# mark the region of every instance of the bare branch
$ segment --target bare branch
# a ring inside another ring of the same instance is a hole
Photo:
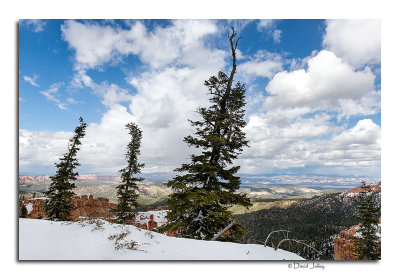
[[[267,237],[264,243],[264,247],[268,246],[267,245],[267,243],[270,237],[273,233],[282,232],[287,232],[287,236],[286,236],[288,239],[288,233],[292,231],[286,230],[277,230],[270,232],[270,233]]]
[[[225,103],[231,91],[234,75],[236,72],[236,51],[237,43],[238,41],[235,42],[236,46],[234,46],[234,41],[233,43],[234,38],[237,34],[233,27],[231,27],[232,31],[232,32],[229,37],[230,45],[232,56],[232,67],[228,81],[228,83],[224,94],[221,101],[223,109],[225,109]]]
[[[302,244],[312,249],[317,252],[317,253],[321,255],[323,253],[319,251],[310,245],[307,244],[303,242],[303,240],[290,239],[286,238],[287,239],[283,239],[278,243],[277,247],[273,248],[276,250],[279,249],[280,245],[284,242],[289,241],[293,241],[297,243]]]
[[[241,35],[239,38],[238,37],[235,43],[235,51],[237,48],[237,46],[240,39],[242,39]]]
[[[230,224],[217,234],[210,240],[213,241],[215,240],[232,227],[235,223],[235,221],[232,221]]]

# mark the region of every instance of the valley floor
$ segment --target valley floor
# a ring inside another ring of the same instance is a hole
[[[270,247],[253,244],[241,244],[213,241],[204,241],[170,237],[138,228],[130,225],[121,225],[110,223],[100,219],[80,222],[56,222],[44,220],[19,218],[19,260],[26,260],[304,260],[297,255],[280,249],[276,251]]]

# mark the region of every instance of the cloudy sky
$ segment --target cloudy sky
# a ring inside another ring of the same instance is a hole
[[[170,172],[188,159],[192,151],[181,140],[194,131],[187,121],[198,117],[194,111],[197,107],[209,105],[204,81],[221,70],[228,72],[231,66],[228,37],[230,26],[234,26],[240,35],[236,80],[246,84],[246,132],[250,145],[235,163],[241,165],[240,173],[255,174],[286,173],[304,175],[312,174],[370,176],[381,177],[381,40],[379,20],[20,20],[19,25],[19,166],[21,174],[54,174],[54,164],[67,148],[67,141],[71,136],[80,116],[89,124],[78,157],[81,164],[80,173],[101,173],[114,174],[125,165],[124,152],[130,139],[124,126],[129,122],[135,122],[143,131],[140,161],[146,164],[143,173]]]

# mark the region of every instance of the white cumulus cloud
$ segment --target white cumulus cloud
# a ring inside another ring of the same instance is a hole
[[[99,123],[89,123],[78,157],[82,173],[115,173],[125,165],[125,150],[130,138],[124,125],[134,121],[143,131],[140,161],[146,164],[144,172],[170,171],[187,161],[190,153],[196,152],[181,140],[195,130],[187,121],[197,119],[196,108],[209,105],[207,91],[203,84],[205,80],[230,65],[228,51],[213,48],[213,44],[206,43],[209,35],[217,35],[218,28],[214,21],[200,20],[175,20],[169,25],[148,30],[141,21],[132,21],[127,29],[98,23],[69,20],[62,27],[63,38],[74,51],[74,61],[75,71],[70,85],[76,89],[88,87],[101,99],[106,108],[106,112]],[[380,165],[380,127],[368,118],[360,119],[354,127],[348,128],[336,122],[353,116],[362,117],[380,112],[380,91],[374,87],[375,75],[368,67],[359,68],[373,62],[363,59],[351,61],[328,38],[324,44],[327,50],[313,52],[309,57],[295,59],[287,72],[283,68],[289,64],[280,55],[261,51],[252,56],[241,53],[238,67],[237,80],[252,81],[258,77],[269,78],[265,93],[249,90],[246,99],[248,104],[247,115],[248,123],[245,129],[250,145],[240,157],[241,173],[266,173],[272,171],[311,166],[341,173],[378,172]],[[61,132],[55,133],[20,130],[20,171],[53,165],[66,150],[68,138],[72,137],[72,132]],[[118,63],[128,55],[136,55],[145,65],[140,71],[126,72],[127,89],[106,80],[95,82],[90,76],[91,72],[107,67],[107,63]],[[64,105],[57,93],[63,84],[56,83],[40,93],[60,107]],[[264,20],[258,23],[258,29],[273,33],[274,21]],[[332,35],[334,22],[328,21],[325,39]],[[275,30],[277,42],[282,39],[280,30]],[[70,98],[65,101],[73,105],[75,100]]]
[[[263,173],[277,171],[282,171],[293,168],[312,167],[316,173],[335,173],[359,175],[380,175],[380,127],[370,119],[362,119],[352,128],[345,130],[340,127],[336,127],[318,116],[313,119],[299,119],[289,126],[281,127],[269,124],[268,120],[255,116],[250,118],[250,121],[246,128],[246,132],[250,141],[251,148],[246,149],[238,162],[242,167],[242,171],[246,173]],[[329,137],[312,139],[309,136],[328,135]],[[333,132],[333,137],[329,136]]]
[[[189,50],[197,47],[202,38],[217,31],[217,27],[212,21],[202,20],[173,20],[171,26],[165,28],[157,27],[151,32],[147,31],[145,26],[139,20],[131,25],[129,29],[124,29],[101,25],[94,23],[82,23],[72,20],[65,22],[62,28],[63,38],[75,52],[75,57],[78,69],[83,68],[94,68],[112,60],[119,59],[123,56],[130,54],[139,55],[143,62],[150,64],[153,67],[161,67],[178,59],[182,50]]]
[[[274,74],[282,70],[282,62],[278,61],[275,61],[267,60],[265,61],[250,61],[240,64],[239,69],[242,75],[247,76],[262,77],[266,77],[270,79],[274,76]]]
[[[374,90],[374,75],[369,68],[361,71],[356,71],[349,65],[343,61],[330,51],[323,50],[313,57],[308,60],[308,68],[289,72],[285,71],[277,73],[267,86],[266,89],[271,95],[266,101],[267,108],[286,107],[309,107],[311,111],[336,105],[339,99],[359,99],[365,94]]]
[[[124,125],[132,121],[136,123],[143,132],[140,161],[146,163],[145,172],[162,171],[171,171],[187,160],[190,153],[187,145],[183,142],[183,138],[193,132],[188,120],[197,118],[195,111],[199,106],[208,104],[207,88],[203,85],[205,80],[225,67],[227,52],[205,46],[205,36],[216,32],[216,27],[212,21],[198,20],[178,20],[164,28],[158,27],[151,31],[147,30],[141,22],[134,22],[128,31],[115,27],[72,21],[68,21],[62,26],[64,38],[75,51],[75,73],[70,85],[76,89],[87,87],[100,97],[107,110],[99,123],[89,123],[78,157],[82,165],[81,170],[86,172],[113,173],[122,168],[125,162],[124,152],[130,140]],[[134,54],[149,65],[139,74],[127,73],[126,80],[133,88],[126,89],[107,81],[97,83],[88,75],[88,69],[104,66],[105,63],[123,58],[127,54]],[[54,86],[42,93],[56,103],[58,87]],[[48,136],[47,140],[51,141],[53,136]],[[126,107],[120,104],[126,102]]]
[[[325,48],[332,51],[337,55],[355,67],[360,68],[368,64],[379,64],[381,60],[381,29],[380,20],[374,19],[350,19],[348,20],[327,20],[326,25],[326,33],[323,39],[323,44]]]

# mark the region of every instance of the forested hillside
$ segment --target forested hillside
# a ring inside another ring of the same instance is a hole
[[[354,197],[337,194],[327,194],[307,199],[302,199],[286,208],[278,207],[274,207],[267,209],[236,216],[240,221],[248,234],[242,239],[243,243],[264,243],[269,233],[274,230],[290,230],[289,237],[307,242],[323,253],[320,255],[304,245],[286,242],[282,244],[280,248],[297,253],[303,257],[312,260],[316,259],[329,260],[333,260],[333,239],[340,231],[358,223],[355,217],[356,209],[354,202]],[[286,233],[282,233],[273,234],[268,242],[267,246],[277,245],[281,239],[286,238]],[[380,203],[380,193],[374,193],[375,201]]]

